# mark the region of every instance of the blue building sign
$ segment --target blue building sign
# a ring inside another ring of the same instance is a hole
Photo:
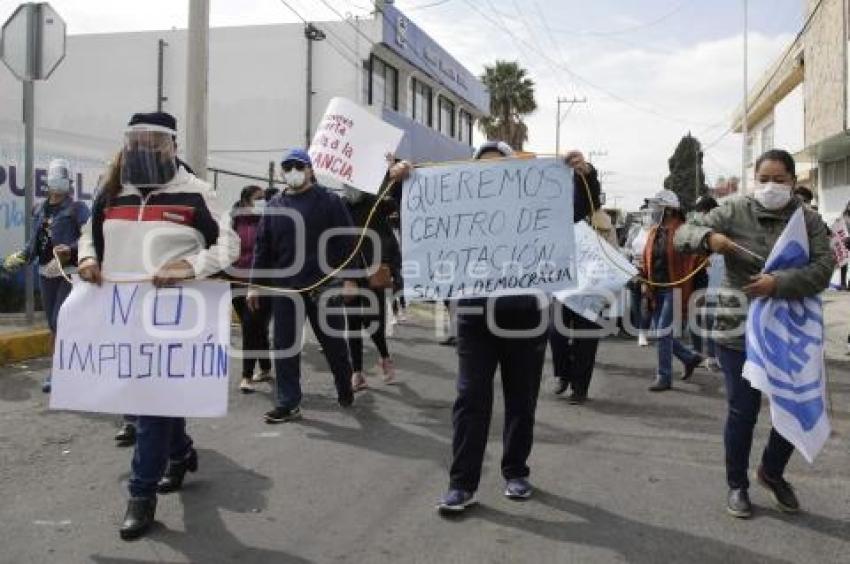
[[[383,43],[401,57],[436,80],[448,90],[470,104],[483,114],[490,114],[490,97],[488,91],[478,78],[471,73],[444,49],[440,46],[393,5],[385,2],[383,9]]]

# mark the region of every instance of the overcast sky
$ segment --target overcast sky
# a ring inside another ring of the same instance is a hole
[[[690,130],[706,145],[722,139],[707,151],[705,169],[711,184],[719,177],[740,173],[740,136],[726,133],[730,117],[742,98],[742,60],[743,0],[400,0],[395,3],[475,74],[497,59],[519,60],[537,83],[538,111],[528,118],[530,137],[527,148],[539,152],[554,152],[556,97],[587,97],[588,103],[574,106],[563,123],[561,146],[608,154],[593,159],[605,175],[604,186],[611,205],[617,197],[621,206],[632,208],[644,197],[660,189],[667,170],[667,162],[681,136]],[[188,0],[50,0],[67,22],[70,34],[159,29],[186,26]],[[753,83],[796,34],[803,22],[803,0],[750,0],[750,79]],[[211,0],[211,25],[242,25],[298,21],[280,0]],[[321,21],[337,17],[318,0],[288,0],[305,18]],[[365,14],[370,0],[327,0],[342,13]],[[5,19],[19,2],[15,0],[0,0],[0,18]]]

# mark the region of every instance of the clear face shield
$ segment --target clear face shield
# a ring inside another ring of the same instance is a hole
[[[166,185],[173,179],[177,172],[176,153],[176,145],[173,138],[174,132],[166,128],[151,126],[136,126],[125,131],[122,157],[121,184],[141,188],[156,188]]]

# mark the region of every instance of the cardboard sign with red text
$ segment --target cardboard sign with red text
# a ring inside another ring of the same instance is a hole
[[[357,104],[344,98],[337,97],[331,100],[324,116],[318,127],[309,150],[315,174],[320,178],[330,179],[376,195],[387,171],[386,155],[395,153],[405,132],[388,124]]]
[[[845,244],[845,240],[850,238],[846,222],[843,218],[838,218],[833,224],[831,228],[832,233],[831,244],[837,265],[840,267],[844,266],[850,262],[850,253]]]

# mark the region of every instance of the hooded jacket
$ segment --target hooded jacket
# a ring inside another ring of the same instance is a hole
[[[688,253],[704,253],[708,251],[707,240],[712,231],[723,234],[750,251],[767,258],[794,213],[802,204],[795,198],[782,210],[768,210],[750,196],[729,200],[708,213],[696,215],[676,233],[675,248]],[[809,242],[810,262],[806,267],[773,272],[777,283],[775,297],[793,299],[814,296],[827,288],[835,266],[835,262],[826,228],[818,213],[804,206],[804,215]],[[756,260],[736,255],[725,255],[726,273],[717,297],[719,306],[716,316],[715,330],[720,333],[715,340],[731,348],[744,351],[744,333],[749,301],[740,289],[750,283],[752,277],[760,273],[764,265]]]

